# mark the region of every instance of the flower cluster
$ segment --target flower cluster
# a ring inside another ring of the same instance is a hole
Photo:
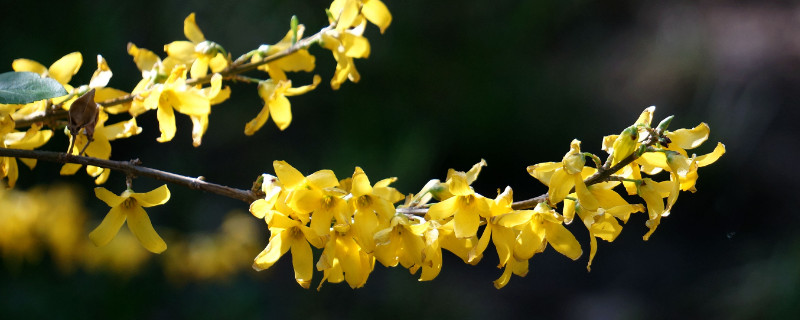
[[[263,45],[235,59],[218,43],[208,40],[196,22],[194,12],[184,19],[183,28],[186,39],[170,42],[163,47],[166,57],[162,58],[154,52],[129,42],[127,50],[143,77],[130,92],[106,87],[113,74],[106,60],[101,55],[97,55],[97,68],[88,84],[77,86],[68,84],[84,62],[81,52],[74,52],[66,55],[48,67],[30,59],[17,59],[11,64],[15,72],[35,72],[43,77],[52,78],[65,87],[69,95],[20,105],[0,105],[0,139],[2,148],[35,149],[45,144],[53,135],[51,130],[42,130],[44,125],[60,128],[65,123],[56,121],[42,122],[44,118],[59,111],[69,111],[72,103],[85,95],[93,94],[99,109],[97,119],[90,122],[92,127],[76,128],[77,132],[64,131],[69,136],[72,154],[109,160],[111,154],[111,141],[136,135],[143,131],[136,123],[136,117],[150,110],[156,110],[160,133],[157,142],[170,142],[177,133],[175,112],[186,115],[193,121],[191,134],[194,146],[199,146],[208,128],[211,106],[224,102],[231,96],[230,87],[223,85],[223,81],[241,81],[257,83],[257,92],[264,102],[262,109],[244,128],[245,135],[252,135],[264,125],[270,116],[280,130],[286,129],[292,121],[291,107],[287,97],[303,94],[315,89],[322,79],[318,74],[314,76],[311,84],[294,87],[286,72],[312,72],[315,67],[315,58],[307,49],[315,43],[332,52],[337,64],[331,83],[332,89],[338,89],[345,80],[357,82],[360,77],[353,63],[353,58],[366,58],[369,54],[369,42],[363,35],[367,21],[374,23],[383,32],[391,23],[391,15],[381,0],[334,0],[328,10],[330,24],[311,37],[303,38],[304,27],[294,18],[284,38],[274,45]],[[18,176],[15,158],[0,157],[0,178],[8,178],[8,185],[13,187]],[[99,184],[105,183],[110,173],[109,169],[87,165],[86,171]],[[61,171],[61,175],[73,175],[82,165],[65,164]],[[129,114],[129,119],[107,125],[109,115]],[[254,69],[262,71],[268,78],[245,77],[241,74]],[[25,133],[16,131],[18,120],[33,123]],[[22,160],[33,169],[36,160]]]
[[[590,232],[589,268],[597,250],[597,238],[613,242],[632,213],[647,211],[649,232],[643,237],[647,240],[663,217],[668,215],[681,191],[695,191],[698,168],[711,164],[726,151],[721,143],[711,153],[699,156],[687,154],[686,150],[697,147],[708,138],[709,130],[705,123],[692,129],[666,130],[671,117],[654,128],[650,126],[654,107],[645,110],[635,124],[621,134],[604,137],[603,148],[611,155],[604,165],[597,156],[580,151],[580,141],[574,139],[562,161],[541,163],[528,167],[528,172],[548,187],[547,196],[514,203],[512,189],[507,187],[494,198],[488,198],[476,192],[471,186],[487,162],[482,161],[465,172],[450,170],[445,181],[432,180],[418,194],[405,197],[390,185],[396,178],[384,179],[372,185],[363,170],[357,167],[351,177],[339,181],[331,170],[320,170],[306,177],[284,161],[274,161],[275,176],[264,174],[261,178],[261,190],[265,196],[250,205],[251,214],[266,221],[271,236],[268,245],[255,259],[253,266],[257,271],[269,268],[290,251],[297,281],[304,288],[310,287],[314,267],[324,274],[321,283],[346,281],[353,289],[363,286],[377,261],[387,267],[401,265],[414,274],[420,271],[420,281],[433,280],[442,268],[442,249],[452,252],[466,263],[475,264],[481,260],[490,240],[494,245],[503,273],[494,283],[497,288],[505,287],[513,273],[523,277],[528,271],[528,260],[548,246],[576,261],[584,252],[575,237],[565,226],[572,222],[576,214]],[[614,189],[622,184],[629,195],[638,195],[646,204],[630,203]],[[668,180],[656,182],[655,175],[662,171],[670,172]],[[312,246],[323,250],[314,264]],[[587,157],[594,160],[595,167],[587,166]],[[397,208],[393,205],[405,198],[405,202]],[[642,179],[642,173],[653,177]],[[429,205],[434,198],[439,201]]]

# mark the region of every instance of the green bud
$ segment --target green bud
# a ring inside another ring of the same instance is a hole
[[[666,130],[674,116],[672,115],[670,116],[669,116],[664,119],[658,124],[657,129],[659,132],[663,132],[666,131]]]
[[[291,42],[293,46],[297,41],[298,29],[299,22],[298,24],[298,19],[296,15],[293,15],[290,23],[292,35]]]
[[[613,159],[613,165],[621,161],[627,157],[632,154],[636,147],[638,140],[638,130],[636,126],[632,126],[625,129],[616,139],[613,144],[613,151],[612,155]]]

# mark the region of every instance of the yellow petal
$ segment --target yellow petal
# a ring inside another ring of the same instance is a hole
[[[163,239],[156,233],[148,216],[144,210],[139,206],[135,206],[127,211],[127,224],[129,229],[137,238],[142,245],[149,251],[155,253],[160,253],[166,250],[167,246]]]
[[[146,193],[132,193],[131,197],[135,198],[139,204],[143,207],[150,207],[163,204],[167,202],[170,198],[170,192],[166,185],[162,185],[162,186]]]
[[[194,43],[199,43],[205,41],[205,37],[197,25],[195,19],[195,13],[191,13],[184,21],[184,33],[187,39],[188,39]]]
[[[137,67],[142,73],[143,78],[148,78],[150,74],[154,69],[157,73],[157,68],[161,62],[161,60],[156,54],[149,50],[139,48],[132,43],[128,43],[128,54],[132,56]]]
[[[483,233],[479,239],[477,245],[470,250],[467,261],[470,264],[475,264],[481,260],[483,253],[488,246],[489,242],[492,237],[492,225],[488,224],[485,229]]]
[[[225,69],[227,66],[227,60],[225,56],[221,53],[217,53],[212,59],[210,59],[208,64],[212,71],[216,73],[221,71]]]
[[[642,124],[646,125],[650,125],[651,121],[652,123],[653,114],[655,110],[655,106],[650,106],[643,111],[637,120],[634,125]]]
[[[309,288],[313,273],[313,258],[312,251],[308,242],[303,239],[296,239],[292,241],[291,248],[292,262],[295,274],[296,281],[304,288]]]
[[[288,127],[291,122],[292,118],[291,107],[289,100],[283,95],[279,95],[273,100],[269,100],[269,108],[272,115],[273,120],[280,130],[284,130]]]
[[[573,260],[577,260],[582,254],[582,250],[580,244],[572,233],[569,232],[562,224],[549,222],[545,222],[544,225],[546,232],[546,240],[555,250]]]
[[[100,225],[90,232],[89,237],[96,246],[104,246],[110,242],[114,238],[125,221],[126,217],[120,207],[114,206],[106,215]],[[106,190],[102,188],[95,188],[98,189]]]
[[[476,235],[480,224],[480,219],[478,213],[471,211],[462,209],[457,211],[454,215],[454,230],[456,238],[464,238],[471,237]]]
[[[47,71],[47,68],[41,64],[33,60],[27,59],[15,59],[12,63],[12,67],[14,71],[19,72],[33,72],[41,75],[45,75]]]
[[[354,221],[352,226],[355,232],[359,244],[366,253],[370,253],[374,250],[375,246],[373,237],[375,232],[379,225],[379,222],[375,213],[365,210],[356,210],[354,216]]]
[[[205,76],[208,74],[209,60],[207,56],[201,56],[194,60],[192,64],[190,71],[191,78],[197,79]]]
[[[176,130],[174,113],[172,107],[168,106],[160,106],[157,110],[157,117],[159,124],[159,129],[162,135],[156,140],[159,142],[164,142],[171,141],[175,134]]]
[[[427,214],[431,220],[441,220],[447,218],[451,216],[455,213],[456,209],[456,205],[459,197],[452,197],[432,205],[429,209]]]
[[[541,221],[532,221],[530,224],[523,225],[517,238],[517,246],[516,244],[513,251],[516,259],[529,259],[534,255],[544,249],[546,245],[545,239],[546,231],[543,227]]]
[[[499,258],[499,262],[498,267],[506,265],[512,258],[512,253],[516,238],[514,231],[508,228],[500,227],[496,227],[492,236],[492,241],[496,249]]]
[[[369,182],[368,178],[364,172],[360,167],[356,167],[352,179],[352,184],[350,192],[352,193],[354,198],[364,195],[372,194],[372,187]]]
[[[78,52],[73,52],[63,57],[52,64],[48,70],[50,77],[58,81],[63,84],[67,84],[71,79],[73,75],[77,73],[82,63],[82,55]]]
[[[331,188],[339,185],[339,182],[332,170],[319,170],[306,177],[310,184],[320,189]]]
[[[378,0],[365,0],[362,7],[361,12],[367,20],[376,25],[380,28],[380,32],[383,33],[390,24],[392,19],[392,17],[388,9],[382,1]]]
[[[312,84],[294,88],[288,88],[284,91],[284,95],[287,96],[294,96],[306,93],[312,90],[314,90],[321,81],[321,77],[318,75],[314,75],[312,82]]]
[[[262,127],[266,122],[269,117],[269,105],[265,104],[255,118],[251,120],[246,124],[244,132],[248,136],[252,135]]]
[[[189,65],[196,59],[195,50],[195,46],[192,42],[186,41],[174,41],[164,46],[164,49],[170,57],[177,59],[181,64]]]
[[[300,187],[306,180],[302,173],[289,164],[285,161],[277,161],[277,160],[273,162],[273,165],[276,175],[283,186],[288,189],[292,189]]]
[[[105,188],[101,187],[97,187],[94,189],[96,197],[104,202],[109,206],[113,208],[121,204],[127,197],[118,196]]]
[[[574,186],[574,180],[572,176],[566,173],[564,169],[558,169],[553,172],[550,182],[548,193],[549,202],[553,205],[557,204],[563,200]]]
[[[258,254],[254,261],[253,267],[256,271],[260,271],[270,267],[279,260],[279,258],[289,250],[291,246],[291,241],[290,232],[283,230],[281,230],[271,236],[268,244],[264,250]]]
[[[250,204],[250,211],[256,218],[263,219],[268,211],[270,210],[273,204],[268,203],[265,199],[259,199]]]
[[[112,73],[106,61],[102,56],[98,54],[97,57],[97,69],[94,73],[90,81],[89,86],[91,88],[101,88],[106,86],[112,76]]]
[[[500,216],[495,223],[504,227],[508,228],[517,226],[530,221],[534,213],[534,210],[518,210],[507,214]]]
[[[295,212],[302,214],[307,214],[320,208],[322,199],[322,193],[318,190],[309,190],[301,188],[292,192],[290,200],[288,204]],[[317,218],[316,212],[311,222],[318,219]],[[328,219],[328,228],[330,223],[330,219]]]
[[[711,164],[717,161],[726,151],[724,144],[718,143],[714,150],[708,154],[696,157],[696,162],[699,167],[703,167]]]
[[[701,124],[692,129],[679,129],[672,132],[668,132],[666,135],[671,141],[670,146],[675,145],[684,149],[692,149],[697,147],[707,140],[710,132],[709,126],[702,122]]]
[[[342,44],[345,49],[344,54],[349,57],[356,58],[367,58],[370,54],[370,45],[368,40],[364,37],[345,32],[340,37]]]
[[[104,127],[105,133],[107,140],[112,141],[121,138],[126,138],[141,133],[142,128],[138,126],[136,122],[136,118],[132,118],[129,120],[120,122]]]
[[[592,211],[596,211],[599,206],[598,202],[585,184],[580,174],[575,174],[577,175],[573,175],[573,181],[575,185],[575,191],[578,198],[581,206],[585,209]]]
[[[187,90],[183,91],[171,90],[167,92],[171,94],[168,99],[170,99],[172,106],[179,112],[184,114],[197,116],[208,115],[210,112],[210,103],[209,98],[204,95],[200,90]]]

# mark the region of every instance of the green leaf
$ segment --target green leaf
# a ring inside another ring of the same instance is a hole
[[[43,78],[38,74],[31,72],[8,72],[0,74],[0,104],[25,104],[45,99],[63,96],[68,94],[64,87],[57,81],[51,78]]]

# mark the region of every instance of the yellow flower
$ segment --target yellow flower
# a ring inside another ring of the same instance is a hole
[[[329,234],[332,220],[335,216],[339,224],[349,225],[346,202],[341,197],[345,195],[345,191],[335,188],[340,184],[332,170],[320,170],[310,175],[305,177],[296,169],[284,161],[274,161],[273,165],[277,176],[277,180],[281,183],[282,189],[286,191],[285,203],[301,221],[309,221],[309,214],[314,213],[309,226],[322,237]]]
[[[135,193],[128,189],[118,196],[101,187],[94,188],[96,196],[112,208],[105,217],[99,226],[88,235],[96,246],[103,246],[107,244],[115,237],[122,225],[126,220],[129,229],[146,249],[154,253],[161,253],[168,247],[161,237],[156,233],[148,216],[142,207],[150,207],[166,203],[171,196],[166,184],[147,193]]]
[[[409,268],[412,274],[421,266],[423,258],[423,252],[425,245],[423,238],[416,229],[426,229],[427,227],[418,220],[414,221],[401,214],[393,216],[389,227],[375,233],[376,247],[374,254],[375,258],[385,266],[389,267],[393,267],[400,263],[404,268]]]
[[[349,191],[353,195],[348,201],[350,209],[353,213],[353,220],[352,227],[354,230],[356,238],[361,247],[366,253],[370,254],[375,250],[374,234],[379,230],[389,227],[391,218],[395,215],[395,209],[393,203],[401,200],[403,196],[393,188],[387,186],[395,179],[392,178],[379,181],[374,187],[370,185],[369,179],[360,167],[356,167],[355,171],[352,177],[352,184]]]
[[[135,118],[106,126],[105,123],[108,119],[108,114],[100,111],[93,136],[93,141],[89,142],[87,137],[83,131],[77,137],[73,137],[65,129],[65,133],[69,136],[71,142],[75,138],[75,144],[71,154],[76,155],[86,147],[85,152],[86,156],[103,159],[109,159],[111,154],[111,141],[121,138],[126,138],[141,133],[142,128],[137,125]],[[96,178],[94,183],[99,184],[105,183],[110,173],[110,169],[92,166],[87,166],[87,173],[91,176]],[[60,173],[62,175],[73,175],[82,165],[73,163],[69,163],[62,166]],[[89,143],[88,147],[85,146]]]
[[[356,83],[360,80],[360,75],[357,70],[352,58],[367,58],[370,53],[370,46],[368,40],[359,33],[349,30],[343,31],[331,30],[323,34],[322,39],[322,46],[331,51],[337,63],[334,75],[331,80],[331,85],[332,89],[337,90],[346,79]]]
[[[449,191],[453,196],[431,206],[428,211],[427,216],[434,220],[443,220],[452,216],[454,223],[454,231],[457,238],[464,238],[471,237],[476,235],[480,224],[480,217],[489,218],[491,213],[489,205],[489,200],[474,192],[470,185],[474,180],[464,172],[456,171],[451,169],[448,173],[447,183]],[[486,164],[483,160],[480,164]]]
[[[51,130],[40,130],[42,126],[34,124],[26,132],[17,132],[14,128],[14,122],[10,116],[6,115],[0,118],[0,147],[5,148],[12,148],[30,150],[37,148],[45,144],[51,138],[53,134]],[[10,157],[0,157],[0,178],[8,177],[8,187],[14,187],[18,177],[18,170],[16,158]],[[36,159],[23,159],[19,159],[30,168],[33,169],[37,163]]]
[[[323,238],[318,236],[314,231],[300,222],[281,214],[275,214],[269,223],[270,237],[269,243],[266,247],[254,260],[253,268],[258,271],[266,269],[272,266],[283,255],[291,249],[293,267],[295,271],[295,277],[298,284],[305,288],[309,288],[313,273],[313,255],[309,243],[318,248],[323,247]]]
[[[330,5],[329,10],[337,20],[337,30],[343,30],[358,25],[365,19],[378,26],[382,34],[390,24],[392,17],[388,9],[382,1],[378,0],[334,0]]]
[[[211,89],[206,91],[193,86],[186,85],[186,71],[185,66],[178,66],[173,69],[169,78],[162,84],[156,84],[144,101],[144,107],[147,109],[157,109],[157,118],[159,122],[159,128],[162,136],[157,139],[160,142],[166,142],[172,140],[176,132],[174,111],[197,117],[207,116],[210,112],[211,101],[221,92],[222,77],[218,74],[214,75],[211,80]]]
[[[315,89],[322,79],[315,74],[312,84],[295,88],[292,88],[291,80],[280,80],[276,82],[273,78],[260,82],[258,88],[259,96],[263,99],[265,104],[257,116],[246,124],[244,133],[247,135],[252,135],[264,125],[271,113],[273,120],[281,131],[288,127],[292,120],[291,107],[289,100],[285,97],[300,95]]]
[[[374,267],[375,258],[363,250],[356,240],[355,231],[353,228],[345,228],[341,229],[334,227],[330,232],[330,238],[327,242],[316,265],[318,271],[323,271],[323,278],[318,287],[318,291],[324,282],[339,283],[345,280],[352,289],[363,287]]]
[[[585,159],[580,150],[580,141],[576,139],[570,143],[570,150],[564,157],[561,163],[549,162],[542,163],[527,167],[529,174],[536,178],[549,187],[548,194],[548,200],[551,206],[553,206],[561,202],[574,187],[578,197],[581,201],[582,205],[592,210],[597,209],[597,202],[590,193],[584,182],[584,177],[583,173],[586,169],[595,170],[590,168],[585,168]]]
[[[315,67],[315,57],[309,53],[307,49],[301,49],[289,55],[263,65],[258,67],[258,70],[267,71],[273,81],[287,80],[285,72],[289,71],[292,72],[302,71],[311,72]],[[284,38],[274,45],[263,45],[251,59],[251,62],[259,62],[264,58],[283,51],[292,46],[292,40],[295,34],[290,29],[287,33]],[[303,25],[298,25],[296,38],[302,38],[304,27]]]
[[[184,21],[184,34],[189,41],[175,41],[169,44],[165,45],[164,49],[170,57],[173,57],[181,63],[191,67],[190,73],[192,78],[199,78],[207,75],[209,67],[213,73],[219,72],[226,68],[229,63],[217,44],[206,40],[202,32],[197,25],[195,21],[195,14],[191,13]]]

